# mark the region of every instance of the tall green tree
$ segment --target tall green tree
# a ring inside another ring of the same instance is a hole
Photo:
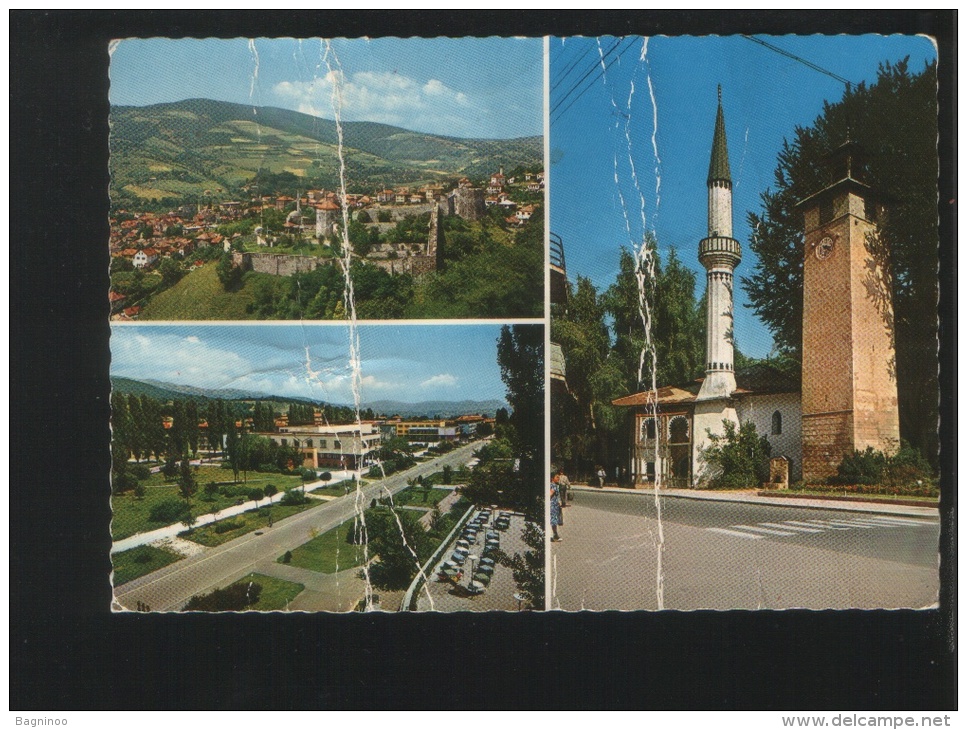
[[[519,459],[520,488],[527,492],[523,500],[535,512],[542,511],[544,460],[544,333],[543,327],[531,325],[503,326],[497,344],[497,353],[502,379],[507,389],[506,398],[512,409],[510,420],[513,427],[515,439],[513,446]]]
[[[896,359],[901,437],[937,463],[938,332],[938,226],[937,87],[936,64],[930,64],[917,74],[910,71],[906,60],[880,66],[876,83],[846,91],[840,101],[826,104],[822,113],[810,127],[797,127],[778,155],[774,187],[761,194],[762,208],[748,217],[754,234],[750,243],[758,261],[751,275],[741,281],[755,311],[769,328],[779,349],[795,359],[802,358],[803,221],[794,204],[831,182],[822,157],[849,138],[863,146],[867,160],[865,181],[889,201],[887,216],[880,223],[880,240],[892,258]]]

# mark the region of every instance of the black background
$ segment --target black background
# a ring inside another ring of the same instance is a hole
[[[955,12],[525,12],[501,11],[396,13],[380,11],[166,12],[10,12],[10,263],[11,267],[10,710],[459,708],[518,709],[953,709],[957,708],[955,638],[955,407],[954,92]],[[108,194],[108,39],[138,36],[241,36],[718,34],[851,33],[928,33],[939,41],[941,110],[941,271],[943,519],[941,611],[531,614],[159,615],[109,613],[109,455]]]

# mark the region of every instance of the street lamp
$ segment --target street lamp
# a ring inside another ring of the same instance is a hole
[[[471,562],[470,576],[470,580],[467,586],[473,587],[474,576],[475,572],[475,565],[478,559],[478,556],[471,554],[469,554],[467,559]]]

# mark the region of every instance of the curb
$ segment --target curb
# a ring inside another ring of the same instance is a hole
[[[669,498],[779,506],[793,506],[805,509],[819,509],[890,514],[907,514],[911,516],[925,516],[923,510],[928,509],[935,513],[940,509],[936,504],[923,505],[901,504],[879,500],[860,501],[820,497],[810,497],[793,495],[783,496],[771,495],[761,496],[757,493],[721,493],[703,490],[659,490],[659,495],[664,498]],[[613,493],[654,498],[654,489],[635,489],[616,487],[593,487],[571,484],[571,491],[598,493]],[[801,500],[800,503],[790,504],[790,500]],[[883,509],[888,506],[894,509]]]

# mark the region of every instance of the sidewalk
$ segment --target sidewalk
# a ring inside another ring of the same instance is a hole
[[[711,490],[671,489],[663,488],[657,493],[663,498],[672,498],[741,503],[866,513],[875,513],[914,516],[937,516],[938,507],[925,507],[901,504],[890,504],[867,502],[847,502],[816,497],[780,497],[760,496],[757,489],[746,492],[724,492]],[[652,488],[638,489],[606,486],[602,488],[576,484],[572,484],[570,488],[572,492],[612,493],[627,495],[638,495],[645,498],[654,498],[655,492]]]
[[[120,552],[151,543],[159,539],[176,537],[187,529],[182,523],[177,523],[148,532],[139,533],[113,543],[111,550],[111,554]],[[268,503],[277,503],[284,497],[284,492],[279,492],[270,499],[266,497],[256,503],[250,500],[245,502],[241,505],[236,505],[220,510],[217,515],[203,514],[198,516],[194,527],[199,527],[238,515],[264,506]],[[309,493],[316,489],[324,488],[343,480],[349,479],[354,472],[346,470],[331,472],[332,477],[328,482],[318,481],[305,484],[305,492]]]

